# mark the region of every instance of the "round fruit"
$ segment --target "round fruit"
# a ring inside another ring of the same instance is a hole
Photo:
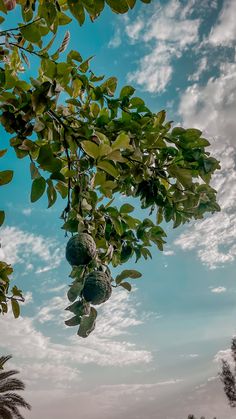
[[[67,244],[66,249],[66,258],[69,263],[73,266],[87,265],[90,261],[96,257],[96,245],[94,239],[89,234],[85,233],[81,233],[70,238]]]
[[[85,277],[85,281],[83,291],[82,289],[82,294],[86,301],[90,302],[95,305],[98,305],[105,302],[106,301],[110,298],[112,291],[111,283],[110,278],[106,273],[99,271],[95,271],[90,273]]]

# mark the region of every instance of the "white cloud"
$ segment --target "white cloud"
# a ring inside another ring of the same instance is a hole
[[[51,288],[47,288],[47,294],[48,292],[55,293],[56,293],[66,289],[66,285],[62,285],[55,287]]]
[[[80,351],[79,363],[96,363],[99,365],[127,365],[139,363],[149,363],[152,358],[151,353],[145,350],[141,350],[137,349],[135,344],[131,343],[127,339],[120,341],[119,337],[128,335],[131,328],[142,323],[132,302],[134,301],[134,295],[132,295],[132,301],[129,294],[124,290],[113,291],[112,298],[98,309],[98,317],[95,331],[85,340],[81,339],[76,336],[76,328],[73,328],[73,334],[69,339],[73,347],[78,345],[79,339]],[[66,297],[55,297],[47,302],[39,310],[35,319],[41,323],[50,322],[61,326],[66,318],[72,317],[73,315],[64,310],[68,303]],[[145,318],[146,313],[142,313],[142,318]]]
[[[135,22],[126,26],[126,32],[132,43],[137,42],[142,43],[142,49],[145,48],[152,51],[145,55],[140,60],[138,69],[128,74],[128,82],[135,82],[151,93],[164,91],[171,78],[173,73],[172,60],[180,57],[186,48],[196,43],[198,39],[198,31],[200,23],[200,19],[189,19],[188,14],[189,9],[185,7],[177,0],[172,0],[164,6],[152,5],[154,9],[152,15],[146,21],[144,26],[144,17],[138,17]]]
[[[218,351],[214,357],[214,362],[216,362],[220,364],[222,360],[226,360],[230,365],[233,365],[234,363],[232,355],[231,349],[225,349],[227,350],[222,350]]]
[[[228,63],[220,65],[220,75],[216,78],[210,78],[205,86],[200,86],[195,84],[187,89],[182,96],[180,104],[179,111],[185,125],[189,127],[192,126],[202,129],[205,136],[209,137],[212,144],[210,151],[220,160],[221,168],[214,177],[212,184],[218,192],[218,198],[222,211],[192,225],[182,233],[175,243],[184,250],[190,250],[195,249],[201,261],[211,269],[221,266],[228,262],[233,262],[236,257],[236,173],[235,169],[236,153],[235,139],[236,125],[235,111],[236,107],[236,63]]]
[[[213,293],[217,293],[217,294],[226,292],[226,288],[222,286],[218,286],[220,287],[212,288],[211,287],[211,292]]]
[[[22,210],[23,215],[27,216],[31,215],[32,211],[32,209],[30,208],[26,208]]]
[[[116,48],[120,46],[122,41],[121,40],[121,32],[120,28],[116,28],[115,34],[114,34],[113,38],[109,41],[108,46],[110,48]]]
[[[133,23],[127,25],[126,28],[126,32],[129,37],[132,40],[130,41],[135,41],[139,39],[140,34],[144,27],[144,22],[138,17],[136,21]]]
[[[199,357],[199,354],[195,353],[192,353],[188,354],[182,354],[181,357],[184,358],[194,359]]]
[[[64,309],[68,304],[65,297],[57,296],[47,301],[38,311],[34,318],[20,317],[15,321],[10,313],[0,319],[1,336],[0,345],[0,353],[13,353],[14,361],[22,368],[22,377],[34,388],[60,388],[71,387],[78,382],[80,375],[79,369],[85,364],[91,364],[101,366],[125,367],[131,365],[144,365],[151,362],[152,358],[150,351],[140,348],[133,342],[129,334],[133,327],[141,323],[140,318],[145,317],[145,313],[137,312],[134,304],[134,296],[130,297],[126,290],[121,290],[113,293],[113,297],[99,309],[97,325],[95,331],[86,339],[79,338],[76,334],[77,328],[63,328],[65,318],[69,314]],[[53,328],[55,339],[41,331],[46,322]],[[61,344],[57,343],[57,333],[63,338]],[[28,295],[28,300],[32,297]]]
[[[175,254],[173,250],[164,250],[163,253],[164,256],[171,256]]]
[[[207,69],[207,57],[202,57],[199,63],[199,65],[197,71],[188,77],[188,80],[191,81],[198,81],[203,72]]]
[[[141,383],[135,384],[131,383],[98,385],[94,385],[92,389],[81,390],[82,383],[66,392],[58,391],[50,392],[51,398],[48,393],[38,392],[37,398],[29,393],[34,407],[34,418],[38,419],[42,417],[56,417],[62,419],[66,418],[71,419],[75,417],[75,412],[79,411],[79,415],[84,419],[102,418],[105,419],[117,419],[121,417],[127,417],[141,419],[146,415],[152,419],[156,418],[155,409],[156,400],[160,401],[163,394],[167,395],[171,390],[174,392],[178,389],[178,385],[182,383],[181,379],[172,378],[165,381],[160,381],[149,383]],[[149,405],[152,401],[152,408],[151,413]],[[41,404],[43,399],[46,403],[46,406]],[[164,415],[159,416],[164,418]]]
[[[33,302],[33,296],[31,291],[29,291],[25,293],[24,296],[24,301],[25,299],[24,304],[25,305]]]
[[[235,0],[224,0],[223,7],[218,20],[216,24],[212,29],[209,38],[209,42],[215,45],[226,45],[230,46],[235,44],[236,38],[236,26],[235,22],[236,10],[236,4]]]
[[[31,271],[33,268],[33,262],[40,263],[44,262],[47,265],[38,268],[37,273],[44,272],[55,268],[59,266],[62,258],[63,252],[61,248],[55,240],[24,231],[16,227],[4,227],[1,231],[1,240],[0,257],[8,263],[15,264],[26,264],[26,270]]]

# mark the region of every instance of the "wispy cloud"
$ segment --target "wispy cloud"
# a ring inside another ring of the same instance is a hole
[[[16,227],[4,227],[1,231],[1,239],[0,258],[9,263],[16,264],[24,264],[28,271],[32,271],[35,263],[36,264],[37,262],[37,273],[44,272],[58,267],[62,259],[62,254],[64,258],[64,252],[55,239],[45,237],[24,231]],[[43,261],[44,266],[38,267]]]
[[[73,347],[78,345],[79,339],[80,353],[80,362],[85,363],[96,363],[99,365],[127,365],[139,363],[149,363],[153,357],[149,351],[139,349],[124,336],[128,336],[133,327],[142,324],[140,318],[134,305],[135,300],[134,295],[130,296],[125,290],[120,290],[113,293],[112,297],[108,302],[98,309],[99,314],[95,331],[90,336],[88,339],[82,340],[75,335],[76,331],[74,327],[73,333],[68,339]],[[64,309],[69,304],[65,296],[57,296],[45,302],[44,306],[40,307],[35,319],[41,323],[49,322],[56,325],[62,325],[65,319],[71,317]],[[146,318],[146,313],[143,313],[141,317]],[[120,341],[119,337],[122,337],[122,341]]]
[[[236,173],[235,169],[236,149],[235,143],[236,121],[235,117],[236,101],[236,62],[225,62],[220,65],[220,73],[218,77],[209,79],[205,86],[195,84],[187,89],[182,96],[179,109],[182,118],[185,125],[192,126],[203,130],[205,136],[209,137],[212,144],[211,151],[221,162],[221,170],[215,174],[212,184],[218,192],[218,198],[222,211],[192,225],[188,228],[176,239],[175,244],[179,246],[184,250],[196,250],[199,257],[204,264],[213,269],[226,263],[234,261],[236,257]]]
[[[172,77],[173,71],[173,60],[180,57],[186,48],[196,43],[198,39],[198,31],[200,23],[200,19],[190,19],[189,15],[190,9],[187,7],[183,7],[182,3],[177,0],[172,0],[164,6],[160,6],[159,2],[153,5],[152,16],[149,16],[144,25],[144,17],[139,16],[135,22],[129,23],[126,27],[126,32],[132,43],[142,43],[142,49],[151,51],[142,56],[138,65],[138,69],[128,74],[128,81],[135,82],[145,90],[152,92],[161,92],[165,90]]]
[[[220,287],[211,288],[211,292],[214,293],[218,294],[226,292],[226,288],[222,286],[218,286]]]
[[[196,72],[195,72],[191,75],[188,78],[189,81],[198,81],[200,77],[207,68],[207,57],[202,57],[199,62],[198,68],[197,68]]]
[[[22,211],[23,215],[28,216],[30,216],[32,212],[32,209],[30,208],[24,208]]]
[[[109,41],[108,46],[110,48],[116,48],[120,46],[122,41],[121,38],[121,31],[119,27],[117,27],[113,36],[111,40]]]
[[[134,296],[130,297],[126,290],[115,291],[111,300],[100,308],[96,330],[86,339],[79,338],[76,334],[76,328],[63,328],[64,321],[68,314],[64,309],[68,303],[64,295],[55,297],[46,301],[44,305],[40,307],[34,317],[20,317],[15,321],[10,313],[0,320],[1,335],[0,346],[1,352],[9,352],[13,353],[14,358],[24,371],[24,376],[34,388],[49,388],[53,386],[57,388],[72,387],[74,383],[78,382],[82,365],[89,364],[101,366],[126,367],[132,365],[144,365],[150,363],[152,359],[152,355],[150,351],[133,342],[130,333],[133,327],[141,324],[140,318],[145,317],[145,313],[137,313]],[[53,337],[48,337],[44,331],[46,323],[54,330]],[[63,343],[58,344],[57,333]]]
[[[222,10],[216,24],[212,29],[209,38],[209,42],[215,45],[222,45],[231,46],[235,44],[236,38],[236,27],[235,23],[236,9],[236,4],[235,0],[224,0]]]

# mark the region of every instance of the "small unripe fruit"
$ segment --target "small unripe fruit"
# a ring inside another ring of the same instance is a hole
[[[94,305],[98,305],[103,303],[108,300],[111,296],[112,290],[111,283],[111,279],[106,273],[99,271],[95,271],[90,273],[85,277],[84,287],[82,291],[82,294],[85,300],[93,304]]]
[[[85,233],[80,233],[70,238],[67,244],[66,249],[66,258],[69,263],[73,266],[80,266],[87,265],[91,260],[95,259],[96,255],[96,245],[94,239],[89,234]]]

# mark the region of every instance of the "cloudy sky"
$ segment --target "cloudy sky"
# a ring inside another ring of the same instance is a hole
[[[123,416],[133,419],[185,419],[189,413],[210,418],[233,419],[236,412],[228,407],[218,377],[220,358],[228,355],[227,349],[236,330],[236,293],[235,270],[236,248],[236,147],[235,143],[236,121],[236,51],[235,47],[236,29],[236,0],[175,0],[163,1],[153,0],[152,5],[140,5],[126,16],[116,16],[107,11],[93,24],[88,21],[82,29],[72,24],[70,48],[78,49],[84,57],[94,54],[93,69],[97,74],[117,75],[121,85],[129,83],[136,87],[138,95],[143,97],[153,111],[167,109],[169,119],[188,127],[200,128],[210,140],[212,154],[220,159],[222,168],[215,176],[213,183],[217,191],[222,211],[203,220],[174,231],[167,225],[168,239],[163,254],[153,249],[153,261],[140,262],[137,267],[143,274],[142,279],[136,281],[133,292],[129,294],[124,289],[114,292],[111,300],[100,308],[96,330],[85,340],[76,336],[74,331],[64,326],[66,298],[70,269],[64,257],[66,240],[61,229],[59,216],[63,207],[63,201],[47,211],[44,199],[33,205],[29,203],[30,185],[29,162],[17,161],[10,150],[1,161],[1,167],[15,169],[14,181],[0,190],[1,209],[7,211],[7,220],[0,232],[1,245],[0,258],[15,265],[15,282],[25,291],[26,299],[20,319],[14,321],[10,314],[0,319],[0,354],[12,353],[13,359],[8,365],[19,369],[27,385],[25,396],[33,407],[33,411],[25,417],[37,419],[46,418],[71,419],[78,416],[84,419],[119,419]],[[7,147],[9,137],[1,130],[1,149]]]

